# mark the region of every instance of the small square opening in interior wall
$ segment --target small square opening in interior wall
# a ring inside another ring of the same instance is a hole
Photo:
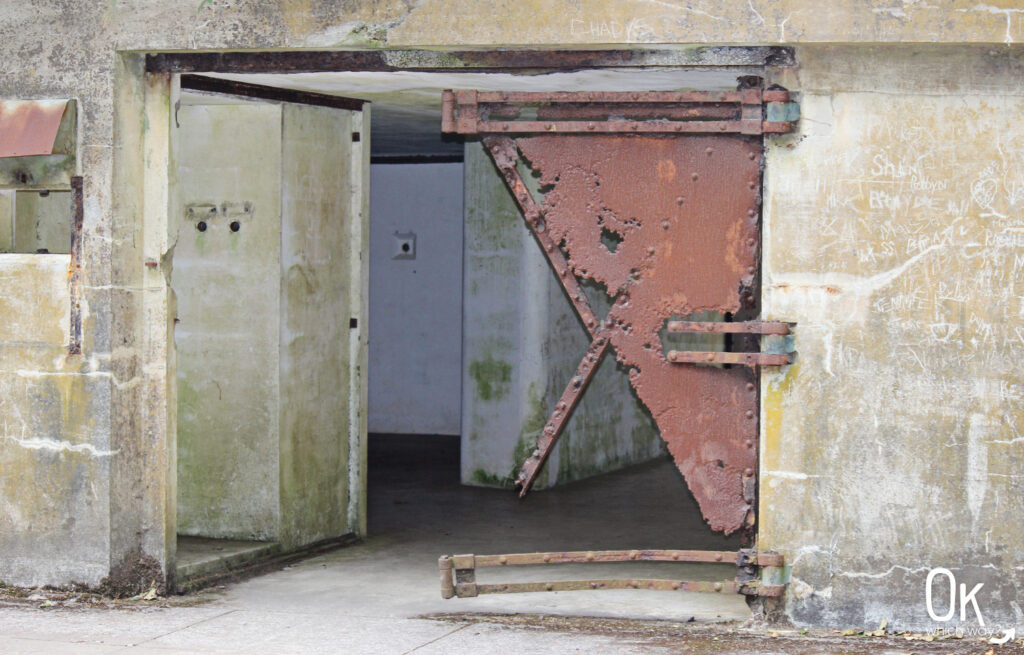
[[[392,259],[404,259],[411,260],[416,258],[416,234],[413,232],[396,232],[394,234],[394,247]]]
[[[0,253],[43,254],[69,254],[71,247],[71,226],[72,200],[70,191],[26,190],[0,191]]]

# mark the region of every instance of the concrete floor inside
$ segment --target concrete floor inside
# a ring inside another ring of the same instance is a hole
[[[253,579],[241,585],[249,597],[255,592],[287,603],[308,594],[386,614],[408,616],[452,612],[526,613],[677,620],[743,620],[750,615],[744,599],[737,595],[622,590],[490,595],[467,599],[441,599],[436,562],[440,554],[492,554],[545,551],[669,548],[734,551],[743,545],[737,535],[727,538],[708,530],[680,474],[668,458],[548,490],[534,491],[521,501],[513,490],[463,486],[459,482],[459,437],[375,434],[369,437],[368,538],[352,546],[290,566],[287,570]],[[593,578],[659,578],[706,581],[729,580],[736,575],[732,565],[657,563],[643,562],[478,569],[478,583]],[[190,577],[236,566],[243,562],[276,552],[276,544],[179,537],[179,572]]]
[[[326,556],[320,564],[337,571],[332,593],[362,595],[367,603],[380,602],[408,615],[441,612],[509,612],[666,619],[735,620],[750,616],[742,596],[646,591],[591,591],[496,595],[446,600],[440,599],[436,560],[441,554],[491,554],[544,551],[663,548],[734,550],[742,546],[737,536],[726,538],[709,531],[676,468],[668,458],[552,489],[532,492],[521,501],[513,490],[460,486],[458,437],[371,435],[369,454],[369,538],[361,544]],[[727,565],[652,563],[625,563],[479,569],[478,582],[621,577],[653,577],[700,580],[727,580],[735,576],[735,568]]]

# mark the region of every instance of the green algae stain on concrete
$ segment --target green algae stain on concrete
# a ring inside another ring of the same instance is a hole
[[[470,363],[469,368],[470,375],[476,383],[477,393],[480,399],[486,401],[499,400],[505,397],[509,392],[511,378],[512,366],[507,362],[489,357]]]
[[[514,477],[510,476],[502,476],[488,472],[482,469],[475,469],[470,478],[470,485],[511,489],[514,485]]]
[[[538,389],[538,383],[531,383],[528,390],[526,402],[528,410],[524,419],[514,451],[513,460],[510,475],[514,480],[518,475],[522,465],[532,454],[537,447],[537,442],[548,420],[548,409],[544,397]],[[550,465],[546,464],[541,469],[534,483],[534,488],[543,488],[550,485]],[[562,440],[566,439],[569,435],[563,433]]]

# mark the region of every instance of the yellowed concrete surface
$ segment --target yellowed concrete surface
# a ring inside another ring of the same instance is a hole
[[[969,588],[985,583],[977,598],[988,621],[1012,619],[1022,585],[1019,517],[1023,512],[1024,377],[1019,366],[1024,350],[1024,129],[1012,118],[1024,112],[1024,93],[1011,65],[1001,69],[982,58],[953,60],[957,70],[986,70],[973,90],[967,80],[959,95],[944,94],[919,76],[917,92],[898,91],[907,81],[886,73],[885,54],[861,58],[863,79],[854,82],[815,60],[789,80],[795,88],[833,90],[803,92],[800,133],[774,141],[767,155],[764,242],[764,307],[767,318],[795,321],[798,364],[762,375],[764,397],[759,546],[783,551],[792,569],[789,613],[799,621],[877,625],[882,619],[925,626],[924,579],[931,567],[949,567]],[[1003,85],[1000,95],[987,92],[991,85]],[[863,85],[873,90],[844,90]]]
[[[70,248],[72,210],[71,195],[70,191],[54,191],[44,194],[34,191],[20,191],[15,193],[13,229],[13,251],[21,253],[36,253],[40,251],[57,254],[69,254]]]
[[[985,3],[963,0],[938,3],[897,0],[890,2],[822,2],[815,0],[749,0],[745,2],[722,2],[713,0],[459,0],[425,0],[417,5],[405,20],[388,32],[388,45],[443,44],[476,45],[526,44],[530,45],[664,43],[737,44],[880,42],[1014,43],[1024,38],[1024,6],[1007,0]]]
[[[42,576],[69,577],[95,584],[107,572],[107,499],[102,495],[106,486],[89,481],[106,479],[110,458],[115,454],[94,430],[108,377],[92,363],[67,357],[69,297],[67,284],[68,256],[0,254],[0,384],[0,553],[0,582],[31,585]]]
[[[0,253],[6,253],[13,251],[13,192],[9,191],[0,191]]]

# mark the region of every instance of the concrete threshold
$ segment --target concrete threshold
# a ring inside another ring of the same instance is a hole
[[[177,578],[180,583],[217,574],[229,572],[251,562],[271,557],[281,552],[281,546],[275,542],[263,542],[206,538],[179,535],[177,543]]]

